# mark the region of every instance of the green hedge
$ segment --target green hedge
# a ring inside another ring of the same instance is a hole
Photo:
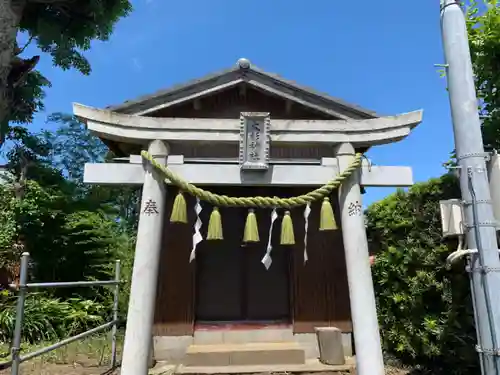
[[[366,213],[368,234],[371,250],[377,254],[373,270],[373,274],[384,349],[387,353],[395,356],[405,364],[431,370],[433,374],[442,371],[447,374],[465,374],[478,373],[477,355],[474,349],[476,343],[468,277],[461,265],[451,270],[447,268],[445,261],[449,253],[455,250],[457,243],[443,243],[439,207],[440,200],[460,197],[458,182],[454,176],[448,174],[413,186],[407,191],[401,190],[385,199],[370,206]]]

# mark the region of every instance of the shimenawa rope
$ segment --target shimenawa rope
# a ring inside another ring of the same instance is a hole
[[[290,208],[307,205],[317,200],[323,199],[320,212],[320,231],[337,229],[334,213],[328,197],[334,189],[338,188],[355,170],[361,166],[363,155],[359,153],[355,155],[352,163],[335,178],[331,180],[321,187],[303,195],[287,198],[255,196],[251,197],[234,197],[216,194],[193,185],[177,175],[166,166],[157,162],[152,155],[145,151],[141,151],[141,156],[148,161],[158,170],[174,185],[181,190],[174,200],[170,222],[187,223],[186,202],[182,192],[186,192],[201,200],[207,201],[215,206],[209,220],[206,240],[222,240],[223,236],[221,216],[217,206],[234,207],[248,207],[249,211],[245,225],[243,242],[259,242],[259,233],[254,208],[282,208],[287,209],[284,213],[282,221],[280,241],[281,245],[295,245],[295,239]]]
[[[181,190],[210,203],[216,206],[260,208],[291,208],[305,205],[312,202],[329,196],[332,191],[340,186],[357,168],[361,166],[363,155],[358,152],[354,157],[352,163],[335,178],[331,180],[321,187],[303,195],[287,198],[257,196],[251,197],[233,197],[216,194],[198,187],[186,181],[174,173],[166,166],[157,162],[152,155],[145,151],[141,152],[142,157],[149,161],[154,167],[161,171],[170,182]]]

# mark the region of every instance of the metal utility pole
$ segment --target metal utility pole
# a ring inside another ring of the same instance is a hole
[[[472,294],[475,300],[478,343],[476,349],[479,353],[483,375],[500,375],[500,262],[496,234],[496,225],[492,207],[486,167],[486,156],[484,150],[470,51],[464,13],[457,0],[441,0],[441,17],[442,37],[447,69],[447,76],[456,152],[460,175],[460,184],[465,216],[465,230],[468,248],[478,250],[470,258],[470,268],[472,283]]]

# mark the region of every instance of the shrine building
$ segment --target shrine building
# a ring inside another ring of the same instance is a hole
[[[74,113],[119,157],[113,162],[85,165],[85,183],[142,186],[142,198],[122,368],[123,375],[146,375],[148,357],[151,350],[155,359],[179,363],[195,372],[201,366],[291,365],[291,372],[315,359],[320,355],[315,330],[321,327],[336,327],[341,331],[344,357],[355,356],[359,374],[381,375],[382,358],[361,199],[362,187],[405,186],[413,185],[412,168],[401,166],[378,166],[359,156],[370,148],[402,140],[422,121],[422,110],[385,117],[256,68],[247,59],[240,59],[233,68],[102,110],[74,103]],[[158,166],[163,165],[180,179],[210,192],[231,197],[297,197],[316,189],[339,176],[344,178],[339,188],[310,204],[290,207],[218,205],[215,209],[221,235],[207,236],[215,205],[170,181]],[[329,226],[322,223],[324,204],[331,205],[334,216]],[[284,220],[294,224],[292,240],[283,242]],[[173,210],[185,210],[188,220],[174,220]],[[255,233],[246,239],[249,220],[253,220]],[[342,174],[350,166],[353,172]]]

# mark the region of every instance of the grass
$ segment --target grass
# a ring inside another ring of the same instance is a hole
[[[110,374],[119,373],[110,370],[111,358],[111,336],[108,332],[107,334],[94,335],[83,340],[77,341],[36,358],[22,364],[20,374],[25,375],[87,375]],[[26,354],[46,346],[53,344],[53,342],[44,342],[36,345],[22,345],[22,353]],[[122,346],[122,335],[118,335],[118,359],[120,358]],[[0,345],[0,352],[4,353],[9,350],[8,345]],[[10,374],[10,369],[0,371],[0,375],[6,375]]]

